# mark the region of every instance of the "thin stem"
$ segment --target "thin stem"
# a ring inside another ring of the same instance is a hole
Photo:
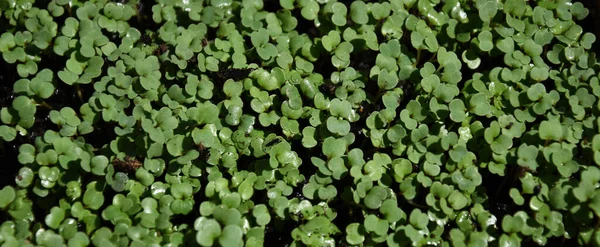
[[[74,86],[75,84],[76,91],[79,98],[82,103],[84,103],[83,98],[83,97],[79,84],[75,83]]]
[[[455,127],[456,122],[452,122],[449,127],[448,130],[453,130],[454,125]]]
[[[416,67],[419,63],[419,62],[421,55],[421,49],[418,49],[417,51],[417,55],[416,60],[413,64],[413,67]]]
[[[425,206],[414,202],[415,201],[410,200],[406,200],[409,204],[415,207],[423,209],[427,209],[428,207]]]
[[[357,203],[353,201],[349,201],[351,202],[344,202],[346,205],[355,206],[359,208],[364,210],[368,210],[369,209],[365,206],[361,204]]]
[[[39,100],[41,101],[37,101],[38,105],[39,105],[46,108],[50,110],[53,110],[54,108],[43,100]]]
[[[384,90],[381,88],[379,88],[379,89],[373,102],[371,103],[376,104],[377,104],[377,103],[381,98],[383,95],[385,90]]]
[[[69,16],[73,16],[72,13],[72,9],[70,5],[71,4],[66,4],[68,5],[65,5],[67,9],[67,11],[69,15]]]
[[[428,60],[428,62],[432,62],[432,63],[437,61],[437,53],[434,53],[432,57]],[[439,71],[439,68],[438,69]]]

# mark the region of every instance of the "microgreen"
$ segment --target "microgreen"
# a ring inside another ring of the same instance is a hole
[[[155,1],[84,2],[57,0],[41,5],[25,1],[14,4],[0,2],[0,52],[3,60],[0,129],[3,183],[0,189],[0,245],[139,246],[174,245],[227,246],[300,245],[313,246],[362,245],[417,246],[432,245],[481,246],[545,245],[561,241],[567,245],[600,246],[600,232],[594,227],[599,214],[600,148],[598,105],[600,86],[595,48],[596,35],[589,25],[596,14],[586,2],[558,1],[491,0],[465,1],[414,0],[374,2],[352,1],[281,0],[275,3],[260,0],[192,2]]]

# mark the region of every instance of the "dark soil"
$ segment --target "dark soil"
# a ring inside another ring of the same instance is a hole
[[[7,185],[15,185],[15,176],[20,166],[17,161],[18,149],[21,143],[27,142],[24,140],[18,140],[23,138],[19,136],[19,139],[17,139],[12,142],[1,141],[0,148],[0,159],[4,162],[0,167],[0,187],[3,187]],[[0,70],[0,93],[0,107],[10,107],[14,98],[13,94],[12,83],[20,77],[16,73],[16,66],[11,64],[7,64],[4,59],[0,59],[0,68],[5,68],[4,70]]]

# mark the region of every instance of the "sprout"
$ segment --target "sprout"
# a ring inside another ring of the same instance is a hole
[[[0,134],[7,181],[0,190],[0,209],[6,219],[0,227],[0,245],[144,245],[261,246],[266,244],[321,246],[386,244],[390,246],[427,245],[544,245],[558,240],[580,245],[600,245],[594,225],[600,208],[598,192],[600,153],[597,113],[600,84],[595,48],[596,36],[587,30],[591,12],[583,3],[512,0],[447,1],[409,0],[397,2],[329,2],[309,0],[269,2],[260,0],[195,2],[186,1],[73,2],[58,0],[42,5],[1,3],[0,51],[8,69],[0,75],[3,87]]]

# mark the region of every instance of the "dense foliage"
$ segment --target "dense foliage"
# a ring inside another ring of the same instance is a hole
[[[0,0],[0,121],[1,156],[0,243],[4,246],[182,246],[355,246],[506,246],[558,244],[600,246],[600,65],[592,49],[597,37],[582,27],[590,12],[581,3],[562,0],[394,0],[377,2],[322,0],[160,0],[154,1]]]

